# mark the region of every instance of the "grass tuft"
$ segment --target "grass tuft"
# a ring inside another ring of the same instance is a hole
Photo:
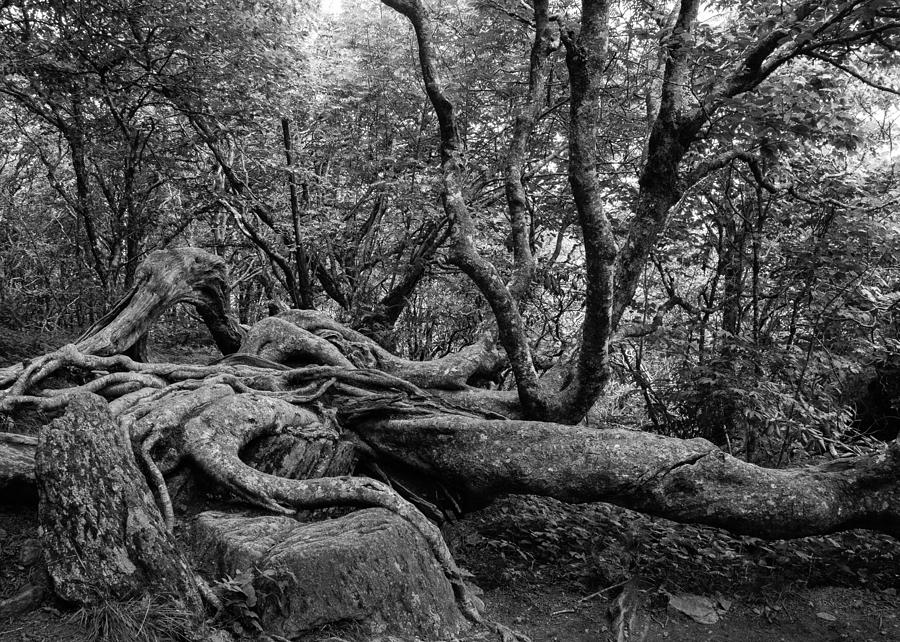
[[[145,596],[131,600],[103,600],[94,605],[82,607],[73,617],[85,628],[87,639],[93,642],[191,642],[198,639],[195,634],[197,623],[194,615],[176,603],[156,596]]]

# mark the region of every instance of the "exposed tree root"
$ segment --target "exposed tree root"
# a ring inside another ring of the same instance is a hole
[[[150,453],[151,449],[155,446],[161,437],[159,430],[154,430],[142,440],[138,451],[140,455],[139,459],[144,469],[145,476],[153,492],[164,521],[166,527],[169,532],[174,532],[175,516],[167,486],[163,475]]]
[[[246,465],[237,454],[254,439],[290,430],[307,438],[321,437],[324,433],[320,421],[313,413],[269,397],[254,395],[236,395],[223,398],[205,409],[184,425],[185,453],[197,466],[223,487],[255,504],[286,513],[293,509],[324,507],[343,504],[384,508],[404,518],[423,536],[454,588],[461,611],[472,621],[486,624],[438,528],[418,510],[384,483],[371,479],[350,476],[297,480],[269,475]]]
[[[37,608],[41,603],[46,593],[46,587],[38,584],[28,584],[14,595],[6,599],[0,600],[0,619],[14,616],[29,612]]]
[[[62,408],[72,396],[84,392],[97,392],[119,384],[130,383],[140,387],[126,392],[147,396],[146,388],[160,388],[165,395],[167,384],[181,382],[186,388],[225,383],[239,392],[264,391],[268,393],[283,393],[286,398],[296,397],[300,404],[304,399],[321,397],[331,387],[339,384],[343,395],[355,397],[371,396],[373,389],[403,393],[441,405],[437,397],[401,378],[378,370],[350,368],[339,366],[309,366],[279,371],[265,367],[242,365],[221,365],[200,366],[159,363],[141,363],[124,355],[102,356],[86,354],[70,344],[32,364],[19,375],[8,390],[0,390],[0,412],[7,412],[18,405],[30,405],[45,409]],[[73,367],[107,373],[81,387],[45,392],[41,396],[24,394],[38,386],[49,376],[64,367]],[[298,391],[297,386],[312,385],[308,391]],[[115,368],[122,371],[108,373]]]
[[[225,354],[235,353],[245,332],[227,313],[227,268],[222,258],[204,251],[192,248],[154,251],[146,257],[135,275],[136,285],[111,308],[109,312],[87,329],[75,342],[78,352],[103,356],[126,354],[146,360],[143,348],[147,334],[161,315],[178,303],[188,303],[194,305],[204,320],[220,350]],[[28,364],[18,364],[0,369],[0,389],[15,381],[30,383],[44,379],[47,373],[32,378],[33,371],[48,365],[51,372],[59,366],[53,363],[54,355],[47,355]],[[25,392],[14,385],[8,396],[16,398]]]
[[[472,380],[489,376],[502,364],[489,343],[476,344],[445,358],[422,363],[403,360],[362,335],[315,311],[290,311],[262,322],[248,332],[238,352],[211,365],[150,364],[131,357],[155,319],[176,300],[205,305],[220,317],[222,264],[196,251],[177,251],[172,261],[161,254],[151,261],[142,283],[75,344],[0,372],[0,413],[25,405],[47,410],[60,409],[84,392],[100,393],[109,400],[109,412],[130,440],[169,531],[176,520],[165,478],[189,461],[234,495],[263,508],[283,514],[339,504],[385,508],[404,518],[421,534],[454,587],[461,612],[510,641],[523,638],[483,617],[440,533],[415,506],[381,481],[346,475],[354,458],[346,456],[347,439],[379,469],[414,473],[412,479],[433,481],[458,512],[467,507],[454,504],[460,492],[472,507],[509,492],[549,495],[565,501],[606,501],[680,521],[705,523],[761,537],[795,537],[857,527],[872,528],[900,536],[900,441],[877,454],[794,470],[766,470],[729,457],[704,440],[676,440],[636,431],[597,430],[506,419],[520,414],[516,393],[471,387]],[[34,485],[35,440],[0,433],[0,489]],[[267,474],[241,461],[240,454],[277,451],[286,440],[302,480]],[[47,389],[48,379],[74,371],[86,382],[71,388]],[[236,349],[237,326],[223,321],[218,327],[223,345]],[[416,485],[407,494],[416,499]],[[419,496],[423,508],[432,504]]]
[[[177,303],[188,303],[194,305],[207,325],[217,345],[225,355],[236,351],[244,332],[227,314],[227,268],[222,258],[201,250],[190,248],[154,251],[144,259],[135,276],[136,284],[107,314],[86,330],[75,343],[82,352],[100,355],[127,353],[146,335],[161,315]]]
[[[289,310],[278,315],[277,319],[289,322],[287,326],[321,338],[334,347],[337,353],[351,362],[353,366],[360,368],[374,368],[396,376],[423,388],[458,390],[466,389],[470,380],[476,377],[490,378],[499,370],[503,363],[502,359],[489,341],[484,341],[468,346],[457,352],[442,358],[426,361],[411,361],[398,357],[364,335],[338,323],[323,313],[311,310]],[[241,346],[241,352],[250,352],[254,348],[246,343]]]

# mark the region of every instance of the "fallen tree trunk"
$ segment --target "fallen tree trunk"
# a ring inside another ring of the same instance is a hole
[[[738,460],[702,439],[681,440],[637,431],[618,429],[598,430],[535,422],[478,420],[456,417],[431,417],[420,419],[379,421],[361,424],[353,430],[373,452],[461,490],[471,505],[486,504],[499,495],[511,493],[546,495],[568,502],[603,501],[681,522],[713,525],[738,533],[773,539],[804,537],[859,527],[882,531],[900,538],[900,440],[878,454],[844,459],[820,465],[789,469],[767,469]]]
[[[536,422],[481,419],[447,415],[423,418],[368,421],[361,418],[350,430],[364,445],[368,456],[403,466],[461,492],[468,508],[484,505],[500,494],[515,493],[546,495],[568,502],[604,501],[681,522],[702,523],[765,538],[794,538],[859,527],[882,531],[900,537],[900,442],[894,442],[881,453],[795,469],[766,469],[730,457],[703,439],[683,440],[630,430],[599,430]],[[260,396],[235,395],[223,385],[223,392],[201,395],[187,405],[204,409],[191,425],[216,425],[216,430],[203,437],[205,445],[194,445],[193,450],[202,453],[209,473],[225,470],[215,454],[223,446],[236,452],[259,434],[250,432],[227,447],[222,426],[240,432],[242,424],[260,430],[268,406],[276,400]],[[173,429],[182,427],[190,415],[176,412],[177,403],[171,398],[162,407]],[[319,445],[312,456],[320,458],[319,470],[327,470],[336,449]],[[28,444],[16,452],[18,471],[27,471]],[[316,468],[308,455],[294,455],[305,462],[303,470],[313,476]],[[162,419],[148,413],[143,421],[162,427]],[[324,434],[307,428],[306,438],[321,441]],[[272,425],[282,426],[290,420],[273,415]],[[233,480],[235,474],[229,473],[222,480]],[[322,504],[335,500],[325,495]],[[284,491],[267,491],[279,497]]]
[[[413,361],[396,356],[371,339],[337,322],[325,314],[312,310],[289,310],[278,315],[278,318],[306,332],[317,336],[329,343],[355,367],[374,368],[404,379],[423,388],[435,388],[451,390],[460,390],[468,388],[468,383],[474,379],[489,379],[502,367],[503,361],[490,342],[485,340],[465,347],[459,351],[443,357],[427,361]],[[333,365],[344,365],[340,363],[321,361]],[[243,345],[240,352],[249,351]]]
[[[226,264],[221,257],[193,248],[180,248],[171,250],[158,250],[148,255],[136,272],[136,285],[104,315],[85,331],[74,343],[79,352],[104,356],[125,354],[141,361],[146,361],[146,339],[149,331],[162,314],[178,303],[188,303],[194,306],[209,329],[218,348],[226,355],[237,351],[245,332],[228,313]],[[24,363],[0,369],[0,388],[20,377],[29,368]]]

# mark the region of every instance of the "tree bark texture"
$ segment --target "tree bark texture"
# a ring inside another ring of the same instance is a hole
[[[767,469],[738,460],[702,439],[681,440],[638,431],[619,429],[598,430],[524,421],[496,421],[443,417],[425,419],[389,420],[362,425],[355,430],[363,441],[381,456],[405,465],[463,491],[473,505],[484,504],[499,495],[510,493],[546,495],[568,502],[603,501],[681,522],[713,525],[738,533],[775,539],[803,537],[860,527],[883,531],[900,539],[900,441],[896,441],[880,453],[794,469]]]
[[[219,349],[226,355],[236,351],[243,335],[241,328],[228,314],[227,291],[227,270],[223,259],[207,252],[191,248],[181,248],[170,250],[159,250],[148,255],[136,274],[136,285],[109,312],[86,331],[75,343],[82,352],[106,356],[125,353],[143,338],[162,314],[177,303],[185,302],[194,305],[208,327]]]
[[[481,377],[490,378],[504,363],[490,342],[482,341],[465,347],[455,353],[429,361],[412,361],[398,357],[364,335],[340,324],[324,313],[304,310],[291,310],[278,315],[277,320],[266,321],[273,326],[265,330],[260,338],[253,328],[239,351],[269,357],[283,354],[302,358],[303,362],[359,368],[374,368],[403,379],[419,387],[458,390],[466,389],[470,379]]]
[[[384,509],[414,532],[455,591],[457,608],[470,621],[502,629],[482,616],[438,529],[420,511],[435,507],[417,491],[432,482],[465,508],[483,505],[504,492],[540,494],[571,502],[604,501],[683,522],[698,522],[762,537],[791,538],[865,526],[900,537],[900,441],[870,456],[846,459],[819,466],[782,470],[760,468],[729,457],[704,440],[680,440],[636,431],[575,428],[556,423],[518,420],[515,393],[477,389],[468,382],[499,364],[489,344],[478,344],[433,362],[407,362],[320,312],[293,310],[263,321],[248,332],[239,352],[210,365],[142,363],[122,354],[92,355],[71,344],[0,376],[0,412],[26,405],[68,411],[42,432],[37,448],[37,468],[32,468],[34,440],[7,436],[0,438],[0,486],[38,482],[48,568],[61,596],[75,601],[97,599],[90,586],[101,586],[121,597],[148,587],[167,588],[192,605],[199,602],[193,580],[168,533],[175,518],[165,478],[188,467],[233,496],[274,513],[292,515],[309,508],[341,505]],[[132,308],[122,328],[145,328],[173,299],[137,291],[132,298],[159,306],[139,317]],[[53,374],[78,372],[84,383],[68,389],[47,388],[44,384]],[[396,486],[352,474],[359,456],[373,472]],[[118,334],[103,341],[106,350],[129,345]],[[129,309],[126,302],[112,318]]]
[[[249,517],[227,513],[207,512],[199,514],[193,524],[192,546],[195,557],[212,579],[252,572],[257,595],[261,596],[259,614],[265,630],[289,638],[328,624],[350,624],[373,635],[386,632],[423,639],[453,639],[469,625],[456,607],[453,591],[421,536],[403,520],[383,509],[366,509],[337,518],[307,524],[285,516]],[[274,587],[280,580],[285,588],[279,591]]]
[[[45,559],[56,593],[65,600],[90,604],[106,599],[129,599],[149,591],[172,597],[184,607],[199,612],[200,598],[191,570],[165,526],[149,489],[135,461],[128,436],[113,420],[104,401],[93,395],[81,395],[70,401],[66,414],[41,430],[35,466],[38,481],[40,530]]]
[[[19,501],[32,501],[36,500],[35,489],[34,459],[37,446],[37,438],[13,433],[0,433],[0,495],[6,501],[14,502]]]

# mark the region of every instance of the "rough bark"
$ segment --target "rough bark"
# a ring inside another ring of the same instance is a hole
[[[352,363],[330,342],[282,318],[272,317],[260,321],[250,330],[239,348],[238,353],[253,355],[288,366],[294,364],[311,363],[347,367],[353,367]]]
[[[703,439],[682,440],[636,431],[618,429],[598,430],[527,421],[496,421],[435,417],[423,419],[385,421],[362,424],[355,430],[362,440],[377,453],[464,491],[473,504],[486,503],[500,494],[517,493],[551,496],[568,502],[603,501],[674,520],[718,526],[734,532],[768,538],[794,538],[860,527],[880,530],[900,538],[900,442],[896,441],[878,454],[793,469],[765,469],[731,457]]]
[[[36,500],[35,489],[34,460],[37,445],[37,438],[29,436],[10,433],[0,433],[0,491],[4,499],[11,501],[32,501]]]
[[[508,288],[514,299],[520,301],[528,291],[536,266],[531,248],[531,218],[528,208],[528,197],[522,180],[528,143],[543,106],[542,100],[549,72],[549,56],[558,46],[549,17],[547,0],[536,0],[533,4],[534,12],[535,34],[529,58],[528,89],[515,117],[511,139],[504,168],[504,186],[510,222],[514,261],[514,267]]]
[[[555,398],[549,413],[537,418],[561,420],[571,423],[579,422],[596,401],[608,381],[609,373],[608,347],[614,324],[611,316],[614,292],[614,265],[617,249],[610,220],[604,210],[597,168],[599,161],[597,138],[603,70],[606,63],[609,35],[609,2],[603,0],[583,3],[580,29],[576,37],[569,34],[562,38],[567,51],[566,60],[570,78],[569,159],[568,175],[584,243],[586,280],[585,316],[581,331],[581,342],[572,380]]]
[[[660,93],[659,109],[651,128],[645,161],[640,171],[638,196],[627,236],[618,253],[615,264],[616,286],[612,312],[613,327],[617,326],[625,310],[630,303],[640,281],[640,276],[673,207],[682,195],[683,187],[679,181],[679,167],[688,149],[701,130],[698,124],[686,125],[684,119],[684,95],[690,84],[689,65],[693,42],[692,35],[699,6],[699,0],[684,0],[680,5],[678,14],[666,45],[661,45],[667,56]]]
[[[291,638],[326,625],[351,625],[355,630],[370,633],[388,633],[420,639],[450,639],[468,628],[468,624],[456,607],[453,591],[420,535],[403,520],[383,509],[366,509],[340,518],[308,523],[284,517],[249,517],[224,513],[202,513],[194,521],[192,543],[195,558],[213,579],[252,572],[259,600],[257,609],[263,626],[268,632]],[[279,594],[274,594],[272,574],[285,585]]]
[[[454,108],[438,72],[436,52],[432,37],[435,29],[427,9],[420,0],[383,0],[386,4],[408,18],[416,34],[421,72],[427,94],[438,118],[441,144],[442,198],[444,211],[453,225],[450,261],[462,270],[476,285],[490,306],[496,320],[498,340],[506,352],[522,405],[529,416],[544,416],[549,410],[535,368],[523,318],[513,294],[504,282],[495,266],[478,252],[473,240],[475,228],[465,197],[465,169],[464,146],[459,134]],[[523,284],[527,273],[527,256],[519,251],[519,263],[521,278],[516,279]],[[547,35],[545,31],[538,31],[535,42],[540,41]]]
[[[617,250],[608,219],[603,213],[597,175],[600,159],[595,148],[601,87],[604,83],[609,7],[607,0],[586,0],[581,3],[581,18],[577,28],[559,17],[561,39],[566,46],[570,85],[569,176],[585,248],[586,294],[582,341],[571,382],[563,391],[547,390],[537,376],[526,329],[517,301],[530,277],[532,261],[525,237],[527,219],[519,158],[533,122],[535,83],[541,83],[543,48],[547,40],[546,2],[533,2],[536,34],[531,60],[529,92],[516,122],[505,177],[515,255],[513,283],[505,286],[495,266],[478,252],[473,239],[474,228],[466,199],[464,147],[460,138],[453,104],[439,75],[429,11],[421,0],[382,0],[409,20],[416,34],[421,74],[427,95],[438,117],[441,143],[442,196],[445,213],[454,226],[450,260],[474,282],[490,306],[496,320],[499,342],[507,353],[524,413],[530,418],[578,422],[601,394],[608,376],[608,343],[635,293],[649,257],[674,208],[699,172],[715,170],[721,158],[742,157],[741,151],[729,150],[700,162],[694,171],[682,172],[682,164],[714,113],[735,96],[754,90],[774,72],[798,56],[822,57],[822,52],[841,45],[872,43],[874,32],[891,29],[890,20],[877,29],[838,35],[838,31],[854,21],[854,2],[825,6],[815,2],[804,2],[782,15],[783,23],[750,29],[758,38],[747,46],[732,70],[704,93],[695,73],[692,36],[700,4],[697,0],[682,0],[671,19],[672,29],[661,30],[660,60],[666,60],[657,100],[653,96],[651,130],[639,173],[639,189],[625,242]]]
[[[437,363],[416,364],[397,358],[370,340],[313,311],[291,311],[250,331],[247,341],[259,354],[294,363],[286,365],[255,354],[239,353],[207,366],[142,363],[123,355],[89,355],[72,345],[31,361],[18,375],[0,377],[0,412],[26,403],[44,409],[69,407],[69,413],[45,430],[37,454],[50,573],[68,599],[90,599],[85,583],[109,583],[111,591],[124,593],[152,583],[187,593],[192,601],[191,582],[166,536],[175,518],[165,478],[188,467],[237,498],[275,513],[294,514],[307,509],[338,505],[382,508],[392,513],[420,538],[454,590],[459,611],[468,619],[509,634],[483,617],[441,535],[416,506],[430,507],[413,484],[400,484],[409,500],[381,481],[351,476],[356,454],[400,480],[434,479],[455,502],[459,492],[468,506],[480,505],[503,493],[536,493],[572,502],[605,501],[681,521],[704,523],[763,537],[795,537],[857,527],[875,528],[900,537],[900,442],[881,452],[817,467],[782,470],[763,469],[729,457],[704,440],[681,441],[636,431],[569,428],[559,424],[502,419],[483,408],[488,399],[503,399],[514,416],[514,394],[470,388],[463,383],[485,364],[486,345]],[[31,440],[3,437],[0,468],[28,484]],[[61,372],[78,372],[87,382],[70,389],[45,389],[46,378]],[[153,576],[147,569],[146,560],[170,555],[176,560]],[[98,560],[85,569],[70,562],[75,558]],[[144,478],[153,490],[160,513],[155,512]],[[111,401],[107,408],[100,398],[82,392],[101,392]],[[60,506],[77,504],[80,512]]]
[[[466,347],[445,357],[428,361],[412,361],[398,357],[367,337],[338,323],[324,313],[304,310],[291,310],[278,315],[278,319],[288,322],[301,331],[292,333],[285,324],[272,323],[273,328],[285,333],[284,337],[261,338],[244,344],[239,351],[264,356],[262,350],[267,349],[277,355],[279,351],[278,345],[287,346],[283,351],[290,352],[289,346],[301,344],[312,348],[305,354],[307,362],[363,368],[375,368],[403,379],[419,387],[458,390],[467,388],[467,382],[474,377],[489,377],[498,370],[502,362],[490,342],[486,340]],[[310,333],[322,343],[314,343]]]
[[[182,248],[173,250],[160,250],[149,254],[138,270],[135,287],[112,308],[110,312],[88,329],[75,343],[82,352],[100,355],[124,354],[144,336],[164,312],[177,303],[186,302],[195,305],[209,328],[217,345],[225,355],[237,350],[243,333],[238,325],[227,314],[227,278],[224,260],[207,252],[191,248]]]
[[[571,428],[549,423],[491,420],[472,412],[468,414],[406,381],[376,371],[319,366],[282,371],[241,366],[224,373],[217,366],[191,367],[130,362],[133,367],[182,380],[162,389],[147,389],[126,395],[110,406],[138,442],[156,432],[158,448],[152,450],[162,472],[174,470],[186,457],[232,492],[278,511],[338,503],[381,506],[408,512],[380,488],[350,477],[296,482],[262,474],[245,465],[237,456],[253,441],[280,433],[302,438],[311,445],[329,457],[339,457],[338,434],[319,413],[290,405],[318,401],[338,409],[337,420],[359,438],[368,457],[407,464],[420,474],[430,475],[449,487],[464,489],[474,505],[505,492],[548,494],[565,501],[607,501],[681,521],[706,523],[765,537],[792,537],[862,526],[897,534],[898,443],[879,455],[845,460],[826,467],[779,470],[760,468],[726,456],[704,440],[683,441],[639,432]],[[81,363],[96,368],[125,358],[90,357]],[[426,418],[378,421],[377,416],[405,416]],[[313,451],[301,450],[300,461]]]
[[[349,442],[332,436],[301,440],[288,435],[276,435],[253,442],[241,451],[241,458],[253,467],[263,472],[276,476],[294,479],[303,479],[340,476],[352,474],[355,468],[356,460],[355,447]]]
[[[294,162],[291,143],[290,120],[284,116],[281,121],[285,156],[288,174],[289,200],[293,230],[293,238],[295,262],[297,273],[298,297],[300,307],[306,309],[313,309],[313,291],[309,271],[309,262],[305,245],[302,241],[300,227],[301,214],[297,191],[296,177],[293,166]]]
[[[179,302],[193,304],[206,323],[219,349],[225,354],[231,354],[239,348],[245,330],[228,313],[227,295],[227,270],[223,259],[202,250],[191,248],[180,248],[172,250],[159,250],[148,255],[138,270],[135,287],[114,305],[109,312],[87,329],[75,342],[76,349],[83,353],[103,356],[125,354],[141,361],[146,361],[146,339],[149,331],[162,314]],[[22,374],[31,371],[41,372],[48,368],[54,370],[59,367],[46,358],[0,369],[0,388],[16,380],[23,381]],[[2,394],[0,396],[0,410],[3,410]]]
[[[93,395],[81,395],[70,401],[66,414],[42,429],[36,459],[36,474],[39,486],[39,519],[45,559],[56,593],[65,600],[89,604],[108,599],[130,599],[149,591],[173,597],[185,608],[199,612],[201,603],[193,575],[166,527],[134,459],[128,437],[113,421],[103,400]]]

